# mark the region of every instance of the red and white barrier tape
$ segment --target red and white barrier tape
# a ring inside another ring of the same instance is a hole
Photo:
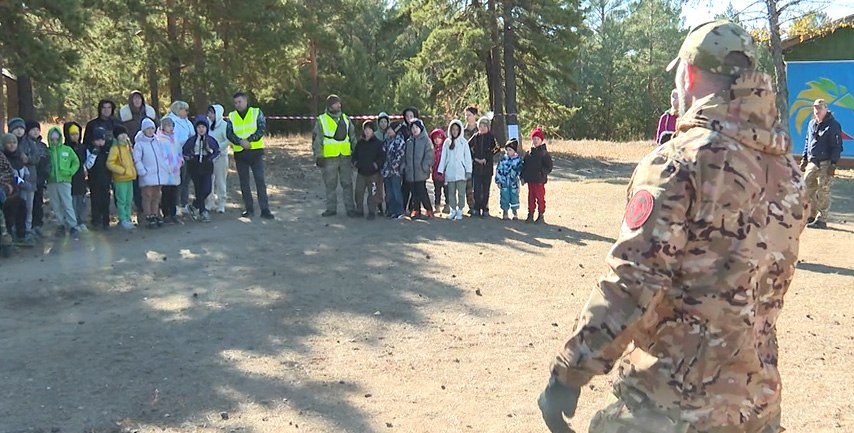
[[[265,116],[265,119],[270,120],[315,120],[318,116],[307,116],[303,115],[301,116]],[[350,119],[359,120],[374,120],[378,119],[378,115],[357,115],[355,116],[349,116]],[[454,117],[451,115],[423,115],[419,118],[429,118],[433,119],[438,118],[443,119],[449,117]],[[403,119],[403,116],[399,115],[392,115],[388,116],[390,120],[399,120]],[[502,114],[503,117],[511,116],[511,114]]]

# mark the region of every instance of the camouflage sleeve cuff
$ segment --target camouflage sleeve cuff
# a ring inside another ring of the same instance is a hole
[[[568,386],[582,387],[592,380],[595,374],[591,374],[580,369],[579,368],[571,367],[568,362],[562,354],[559,354],[553,363],[551,369],[551,375],[555,377],[561,384]]]

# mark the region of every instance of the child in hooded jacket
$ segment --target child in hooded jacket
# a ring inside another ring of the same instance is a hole
[[[459,220],[463,218],[463,208],[466,198],[466,189],[467,181],[472,175],[472,157],[468,143],[463,134],[463,126],[461,121],[453,120],[448,127],[449,137],[444,141],[437,170],[442,174],[448,189],[447,198],[450,210],[447,219]]]
[[[355,193],[356,211],[360,216],[364,216],[364,203],[366,189],[368,193],[368,219],[372,221],[375,217],[375,211],[382,195],[383,184],[380,172],[384,162],[383,144],[374,134],[375,124],[371,121],[365,121],[362,126],[363,133],[356,145],[351,157],[352,164],[357,171],[357,176]]]
[[[78,229],[82,232],[88,231],[85,223],[88,218],[88,205],[86,197],[87,192],[85,163],[87,159],[86,148],[82,141],[82,128],[77,122],[66,122],[63,126],[63,131],[65,139],[65,144],[72,148],[77,156],[80,163],[78,170],[74,173],[71,183],[71,192],[74,209],[78,224]]]
[[[405,141],[400,133],[405,127],[401,122],[394,122],[385,130],[385,139],[383,145],[384,163],[381,172],[383,178],[386,204],[386,209],[389,217],[395,219],[404,217],[404,210],[402,190],[402,174],[405,151]]]
[[[161,188],[168,179],[170,172],[165,153],[164,148],[156,136],[156,128],[153,119],[146,118],[141,121],[141,128],[137,133],[134,141],[133,158],[138,177],[138,182],[142,196],[141,201],[142,211],[148,228],[162,227],[163,221],[160,216]]]
[[[491,131],[491,120],[487,117],[481,117],[478,122],[478,132],[468,141],[472,152],[473,164],[473,179],[474,209],[473,216],[478,216],[484,218],[489,216],[489,198],[494,170],[494,158],[500,152],[500,148],[494,136]]]
[[[156,134],[158,140],[162,147],[168,171],[166,178],[161,187],[161,209],[165,223],[179,224],[180,220],[177,216],[177,209],[179,198],[179,187],[181,183],[181,175],[184,164],[183,151],[183,142],[179,142],[176,137],[174,131],[174,121],[169,117],[162,119],[160,128]]]
[[[199,115],[196,120],[195,128],[196,134],[188,139],[183,146],[183,152],[184,158],[188,165],[188,173],[193,182],[195,190],[195,199],[190,208],[190,214],[193,218],[197,213],[203,222],[210,222],[209,212],[206,207],[206,201],[211,192],[214,167],[213,161],[221,154],[218,141],[209,135],[209,123],[206,115]]]
[[[229,162],[228,150],[230,142],[227,137],[227,121],[223,118],[224,108],[220,104],[215,104],[208,107],[207,116],[210,122],[210,135],[215,139],[219,145],[220,152],[218,157],[214,159],[213,186],[213,191],[208,197],[206,204],[206,209],[211,210],[216,209],[217,213],[221,214],[225,213],[225,209],[227,202],[227,178]]]
[[[523,162],[517,153],[518,149],[518,142],[514,137],[505,144],[505,154],[500,160],[496,169],[495,181],[500,193],[500,205],[503,212],[503,220],[509,220],[508,210],[512,210],[513,220],[518,220],[520,178]]]
[[[442,201],[443,191],[445,198],[445,205],[443,209],[443,213],[447,214],[451,211],[448,202],[448,190],[445,181],[444,175],[438,171],[444,142],[447,138],[445,131],[437,128],[430,132],[430,138],[433,144],[434,152],[434,161],[431,176],[433,182],[434,196],[434,208],[439,209]]]
[[[432,171],[434,155],[433,147],[428,136],[423,123],[420,119],[414,119],[410,124],[410,137],[406,142],[404,161],[404,180],[408,185],[411,193],[410,206],[410,218],[417,219],[429,218],[433,216],[433,210],[426,186],[426,182]],[[421,209],[423,205],[426,212],[422,214]]]
[[[59,237],[65,236],[67,229],[74,238],[79,237],[79,231],[71,193],[72,187],[71,182],[74,175],[80,167],[80,162],[74,150],[63,143],[63,135],[58,127],[51,127],[48,133],[48,145],[51,169],[49,173],[47,189],[53,211],[59,223],[57,233]]]
[[[26,226],[29,236],[41,236],[44,219],[43,199],[50,170],[50,159],[48,153],[47,145],[42,141],[40,123],[33,121],[26,121],[26,134],[19,142],[19,146],[33,182],[36,187],[30,198],[29,192],[25,193],[28,209]]]
[[[553,161],[547,149],[544,139],[544,133],[540,128],[536,128],[531,132],[532,148],[527,154],[524,159],[521,178],[524,185],[527,181],[528,187],[528,215],[526,221],[528,223],[545,223],[544,217],[544,213],[546,209],[545,194],[545,185],[553,168]],[[540,211],[535,222],[534,215],[535,210]]]
[[[110,149],[106,141],[107,132],[102,128],[97,127],[89,133],[90,145],[87,147],[85,165],[88,175],[88,185],[90,192],[91,225],[93,230],[108,230],[110,222],[110,209],[112,176],[107,166],[107,161]]]
[[[116,126],[113,131],[114,139],[108,155],[106,166],[112,174],[113,183],[116,199],[116,205],[120,227],[125,230],[132,230],[136,228],[131,220],[131,215],[133,200],[133,180],[137,178],[137,174],[132,152],[130,139],[125,126]]]
[[[12,134],[4,134],[0,139],[0,145],[2,145],[2,152],[12,168],[15,186],[14,191],[8,195],[3,206],[3,212],[7,230],[16,244],[28,247],[34,246],[34,238],[28,235],[26,221],[28,213],[25,194],[31,197],[36,187],[25,160],[24,154],[19,147],[18,138]]]

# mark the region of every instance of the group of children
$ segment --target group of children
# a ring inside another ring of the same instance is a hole
[[[85,132],[89,144],[84,144],[81,125],[75,122],[64,123],[63,128],[51,127],[44,142],[40,123],[14,118],[7,123],[9,133],[0,136],[0,201],[5,229],[19,246],[33,246],[41,236],[44,222],[43,197],[46,192],[58,224],[56,235],[77,237],[89,229],[108,230],[111,219],[111,203],[115,205],[119,228],[132,231],[137,227],[132,221],[132,209],[136,203],[138,223],[152,229],[171,223],[179,223],[177,207],[183,170],[195,186],[195,201],[184,209],[193,219],[209,222],[210,218],[206,203],[211,194],[214,163],[226,145],[225,124],[213,109],[206,115],[201,115],[192,123],[183,118],[195,134],[185,139],[175,137],[176,122],[169,116],[162,119],[159,128],[151,117],[142,117],[133,140],[125,126],[117,123],[110,132],[99,126]],[[210,133],[212,123],[221,133],[219,139]],[[0,245],[4,254],[8,250]],[[87,207],[87,191],[90,203]]]
[[[545,185],[554,165],[546,147],[544,133],[539,127],[531,131],[532,146],[530,152],[520,152],[519,143],[514,137],[503,146],[503,153],[496,167],[495,159],[502,151],[491,131],[491,120],[487,117],[477,118],[477,107],[466,107],[466,126],[459,119],[451,121],[446,131],[437,128],[428,134],[416,108],[405,109],[402,122],[391,122],[387,113],[380,113],[376,123],[369,121],[362,123],[362,132],[351,157],[357,172],[355,196],[357,215],[364,216],[366,191],[367,195],[368,219],[374,219],[375,209],[391,218],[426,219],[434,216],[434,206],[438,209],[445,197],[443,212],[451,220],[462,220],[464,205],[469,205],[469,215],[484,218],[489,215],[489,196],[493,181],[500,192],[500,204],[505,220],[518,219],[520,185],[528,184],[528,213],[526,222],[544,223],[545,203]],[[425,183],[432,178],[434,194],[432,204]]]

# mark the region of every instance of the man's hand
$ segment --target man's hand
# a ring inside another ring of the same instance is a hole
[[[325,166],[325,163],[324,158],[320,157],[318,157],[315,162],[317,167],[321,168]]]
[[[251,145],[246,139],[242,139],[239,143],[244,150],[249,150],[251,146]]]
[[[834,177],[835,175],[836,166],[835,164],[831,164],[828,169],[828,174],[830,177]]]
[[[803,172],[805,172],[807,167],[808,162],[806,158],[803,158],[800,164],[800,170]]]
[[[573,431],[565,421],[564,416],[570,418],[574,416],[581,391],[579,387],[569,387],[559,383],[553,375],[546,388],[540,395],[538,401],[538,405],[540,409],[546,425],[552,433],[572,433]]]

